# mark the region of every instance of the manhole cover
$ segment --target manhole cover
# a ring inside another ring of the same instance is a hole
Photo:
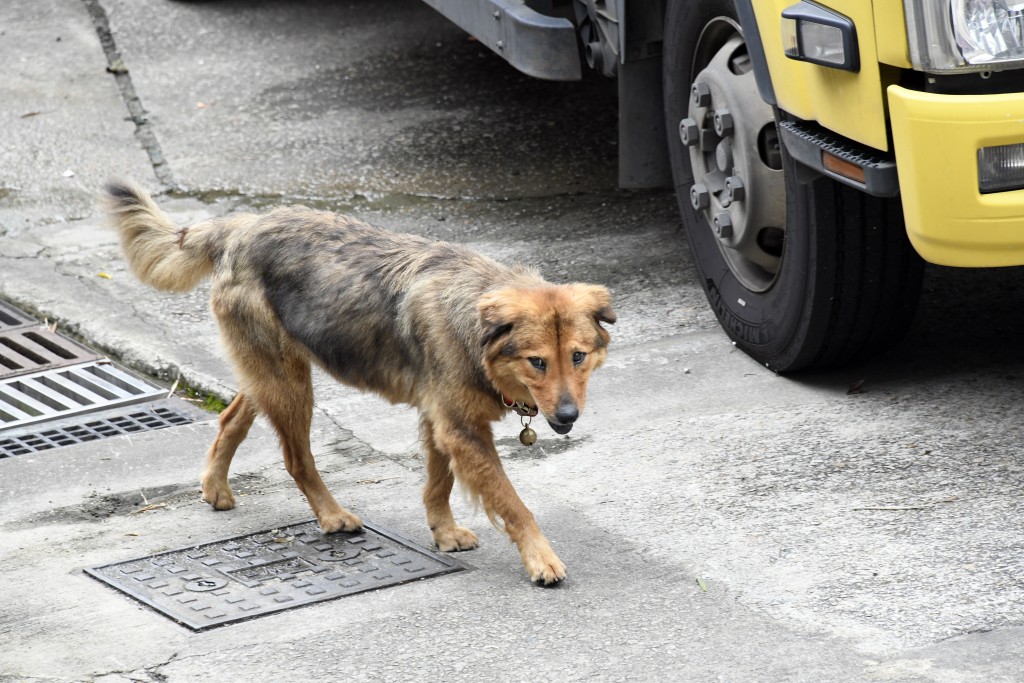
[[[315,521],[311,521],[118,563],[84,569],[88,574],[196,631],[318,602],[463,570],[468,567],[447,556],[421,548],[388,531],[365,523],[363,532],[356,534],[322,534]]]

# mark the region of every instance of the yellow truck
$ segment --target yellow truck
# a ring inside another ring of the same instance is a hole
[[[855,361],[894,345],[909,327],[919,295],[924,261],[948,266],[992,267],[1024,264],[1024,0],[425,0],[522,71],[541,78],[571,80],[590,67],[619,80],[620,185],[643,188],[671,181],[677,196],[685,230],[709,302],[729,336],[752,357],[780,373]]]

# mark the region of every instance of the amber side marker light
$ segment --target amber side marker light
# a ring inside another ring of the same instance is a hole
[[[862,167],[838,157],[826,151],[822,151],[822,158],[823,167],[827,170],[862,184],[866,183],[865,171]]]

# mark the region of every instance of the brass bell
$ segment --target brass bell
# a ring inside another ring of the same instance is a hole
[[[522,444],[526,446],[531,446],[537,441],[537,433],[533,429],[528,426],[525,426],[519,435],[519,439]]]

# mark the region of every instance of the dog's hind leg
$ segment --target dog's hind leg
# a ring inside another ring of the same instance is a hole
[[[506,532],[519,549],[523,563],[531,580],[541,585],[553,585],[566,577],[565,567],[538,526],[533,515],[518,496],[504,471],[493,443],[493,436],[489,425],[476,425],[463,422],[434,420],[433,427],[434,441],[439,451],[450,454],[453,473],[473,495],[478,496],[491,520],[500,519]]]
[[[232,509],[235,505],[235,500],[227,478],[232,459],[240,443],[246,438],[255,416],[254,408],[241,391],[221,414],[219,419],[220,427],[217,435],[209,450],[206,465],[201,478],[202,486],[202,498],[218,510]]]
[[[248,379],[247,390],[278,433],[284,456],[285,466],[306,498],[324,532],[356,531],[362,528],[362,522],[358,517],[338,504],[324,483],[317,470],[310,447],[310,428],[313,406],[312,382],[309,361],[294,350],[285,348],[281,357],[274,358],[264,357],[256,373],[247,372]]]
[[[424,490],[423,499],[426,510],[428,523],[435,542],[441,552],[449,552],[470,550],[478,546],[478,538],[470,529],[457,525],[450,506],[450,496],[454,481],[450,458],[437,447],[434,440],[433,427],[429,420],[424,415],[421,419],[421,435],[427,457],[427,482]]]
[[[254,405],[271,423],[279,436],[286,468],[306,498],[324,532],[354,531],[363,527],[360,519],[337,503],[318,473],[310,448],[310,429],[313,407],[313,396],[310,363],[304,351],[285,333],[257,287],[253,286],[239,273],[226,270],[215,276],[211,296],[211,306],[217,318],[224,344],[234,362],[245,402]],[[228,458],[221,459],[215,452],[211,462],[227,464]]]

